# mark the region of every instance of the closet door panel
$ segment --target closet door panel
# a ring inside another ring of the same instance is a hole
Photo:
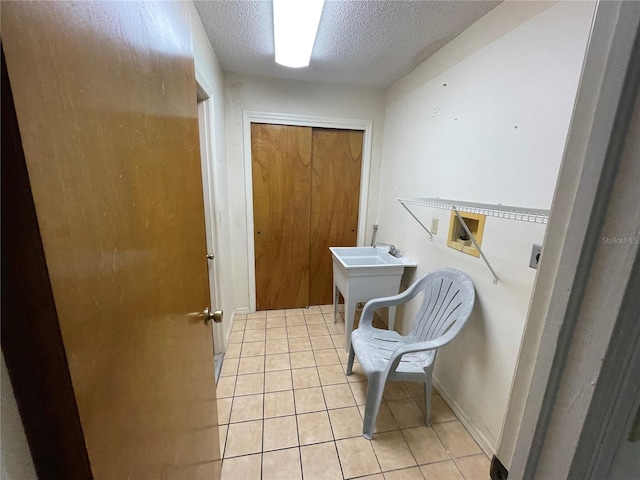
[[[308,127],[251,124],[254,230],[256,291],[256,309],[262,310],[305,307],[309,304],[310,198],[312,129]]]
[[[309,305],[332,304],[332,261],[329,246],[356,246],[359,203],[363,137],[363,132],[359,131],[313,128],[312,145],[311,201],[311,232]]]

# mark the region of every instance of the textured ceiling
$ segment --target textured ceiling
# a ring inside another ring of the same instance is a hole
[[[326,0],[309,68],[292,69],[278,65],[274,60],[272,1],[258,0],[227,1],[219,0],[196,0],[194,3],[224,71],[277,78],[312,81],[345,83],[381,87],[387,87],[409,72],[501,2],[471,0],[465,1]]]

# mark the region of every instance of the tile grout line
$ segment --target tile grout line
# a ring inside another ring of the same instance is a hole
[[[420,469],[421,464],[419,462],[410,446],[408,441],[404,433],[405,428],[404,430],[400,428],[399,431],[401,435],[408,447],[411,454],[413,458],[416,463],[416,466],[419,470],[422,477],[424,478],[424,475],[423,475],[421,470]],[[418,427],[409,427],[406,429],[411,428],[420,428]],[[391,413],[392,415],[393,417],[393,413]],[[426,428],[430,428],[432,427],[428,427]]]
[[[346,478],[344,471],[344,468],[342,464],[343,463],[340,457],[339,452],[337,445],[337,442],[334,437],[333,445],[336,453],[337,460],[338,458],[338,464],[340,468],[341,472],[342,479],[345,480]]]
[[[239,363],[240,361],[238,356],[238,369],[236,369],[236,373],[234,383],[233,394],[231,398],[231,405],[229,413],[229,419],[226,425],[227,426],[227,430],[225,435],[225,439],[223,451],[221,453],[221,470],[223,466],[226,459],[227,444],[229,433],[230,428],[231,412],[233,408],[233,402],[235,398],[235,385],[237,380],[237,376],[239,367]],[[241,343],[242,344],[244,340],[244,333],[246,326],[246,318],[245,318],[242,330],[236,330],[238,331],[242,331],[242,335],[243,339]],[[216,412],[218,411],[216,407]],[[219,419],[218,422],[219,425]]]
[[[295,386],[293,380],[293,367],[291,357],[291,351],[289,343],[288,332],[287,330],[287,354],[289,358],[289,377],[291,381],[291,389],[293,398],[294,408],[294,415],[296,419],[296,429],[298,437],[298,454],[300,469],[300,475],[301,479],[304,479],[304,472],[302,456],[302,447],[300,444],[300,439],[299,426],[297,420],[297,403],[295,393]],[[285,318],[285,325],[286,323],[286,316]]]
[[[458,467],[456,460],[455,462],[455,457],[451,454],[450,449],[446,446],[445,445],[442,439],[438,433],[435,428],[432,427],[434,433],[438,439],[445,449],[449,458],[453,463],[457,470],[463,478],[465,478],[464,476]]]
[[[262,417],[261,421],[262,425],[262,439],[260,455],[260,479],[262,479],[263,475],[264,446],[265,430],[265,424],[266,394],[266,331],[266,327],[267,319],[265,313],[265,346],[263,360],[263,376],[262,399],[263,399],[262,406]]]
[[[459,467],[459,466],[455,458],[452,458],[452,460],[456,468],[462,477],[466,480],[470,480],[472,479],[467,479],[467,475],[466,477],[465,475]]]
[[[341,472],[341,475],[343,479],[345,478],[343,469],[336,443],[335,436],[329,415],[329,411],[321,381],[319,372],[314,348],[309,335],[309,342],[311,346],[311,352],[314,359],[315,370],[318,380],[320,391],[322,395],[324,406],[324,411],[326,415],[329,422],[329,426],[331,430],[332,441],[333,445]],[[315,444],[325,443],[323,442],[319,442]],[[305,325],[306,323],[306,316],[305,318]],[[308,334],[308,327],[307,332]]]

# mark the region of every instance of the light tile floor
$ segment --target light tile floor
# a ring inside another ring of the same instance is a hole
[[[440,396],[435,391],[432,400],[432,427],[427,427],[423,420],[424,402],[422,385],[418,383],[389,382],[385,391],[372,442],[361,437],[367,382],[357,363],[351,376],[344,375],[348,356],[344,351],[344,323],[342,318],[334,325],[331,305],[300,309],[260,312],[236,317],[217,388],[221,443],[223,453],[222,480],[276,479],[280,480],[347,479],[356,478],[396,480],[424,479],[428,480],[489,479],[489,460]]]

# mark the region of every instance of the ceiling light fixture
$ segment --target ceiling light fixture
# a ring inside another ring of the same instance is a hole
[[[293,68],[308,67],[324,4],[324,0],[273,0],[275,60],[278,64]]]

